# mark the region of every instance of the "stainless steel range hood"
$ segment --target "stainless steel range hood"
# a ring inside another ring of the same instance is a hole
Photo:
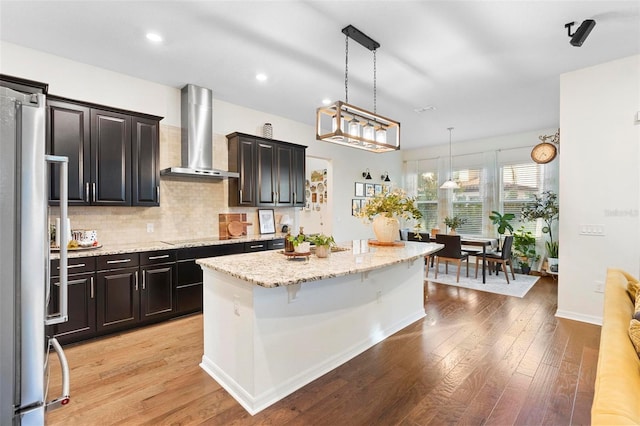
[[[181,123],[182,127],[181,148],[181,159],[182,165],[161,170],[161,175],[218,179],[233,177],[239,177],[238,173],[224,171],[213,168],[213,154],[212,145],[213,141],[212,108],[213,99],[211,90],[209,89],[189,84],[181,89]]]

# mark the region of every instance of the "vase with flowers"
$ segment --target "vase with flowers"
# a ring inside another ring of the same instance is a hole
[[[452,218],[448,217],[445,217],[444,222],[446,226],[450,228],[449,234],[454,235],[456,234],[456,229],[465,224],[468,222],[468,219],[457,216],[453,216]]]
[[[368,201],[361,209],[358,216],[372,223],[374,232],[379,243],[393,244],[399,237],[399,219],[420,221],[422,214],[418,209],[415,203],[415,198],[407,196],[404,190],[397,188],[387,193],[382,193],[368,199]],[[421,228],[421,223],[418,221],[414,228],[415,233]]]

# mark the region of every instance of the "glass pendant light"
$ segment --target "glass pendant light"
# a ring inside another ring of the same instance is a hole
[[[370,122],[367,122],[365,126],[363,128],[363,133],[362,135],[364,139],[371,140],[375,140],[375,130],[373,126]]]
[[[451,133],[453,129],[453,127],[448,127],[449,133],[449,179],[442,184],[440,188],[443,189],[455,189],[459,188],[459,186],[456,182],[452,180],[452,160],[451,143],[452,145],[451,138]]]

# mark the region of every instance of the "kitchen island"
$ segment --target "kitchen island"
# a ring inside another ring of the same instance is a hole
[[[342,246],[342,251],[333,252],[328,258],[306,257],[295,259],[288,258],[280,251],[252,253],[197,260],[204,272],[203,300],[204,330],[204,353],[200,366],[232,395],[251,414],[255,414],[322,375],[332,370],[410,324],[424,317],[424,256],[439,250],[443,246],[432,243],[405,242],[403,247],[370,247],[365,240],[358,240]]]

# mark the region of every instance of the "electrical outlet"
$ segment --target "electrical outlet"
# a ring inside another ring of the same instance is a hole
[[[604,291],[604,282],[602,281],[595,281],[595,286],[594,291],[598,293],[603,293]]]
[[[152,223],[147,223],[146,229],[147,227],[147,233],[153,233],[154,231],[154,224]]]

